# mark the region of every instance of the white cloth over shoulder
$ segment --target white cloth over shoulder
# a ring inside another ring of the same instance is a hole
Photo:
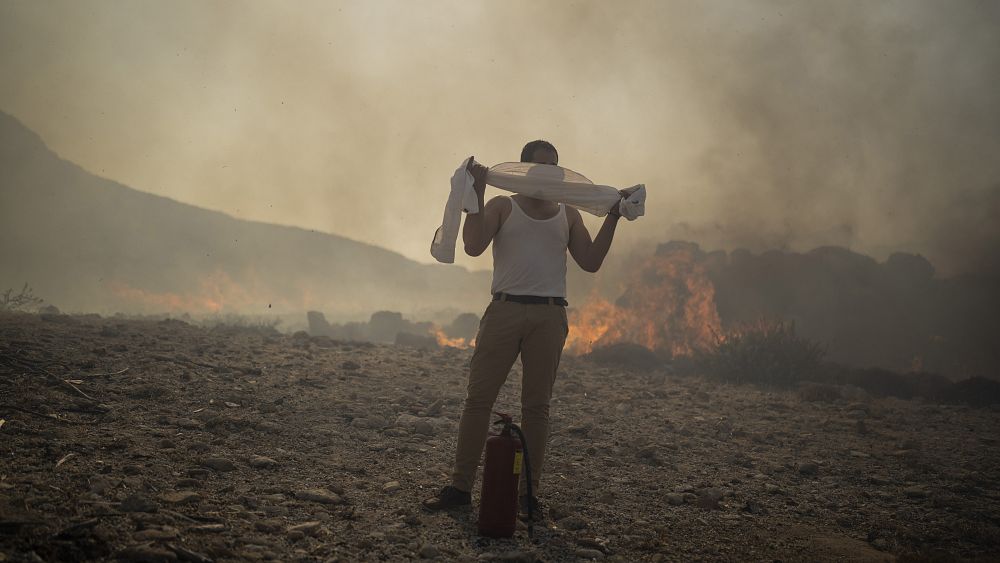
[[[454,263],[455,247],[460,226],[462,212],[479,213],[478,198],[474,189],[474,179],[467,167],[471,157],[465,159],[462,164],[456,170],[451,179],[451,188],[445,208],[443,222],[441,226],[436,230],[431,247],[431,254],[438,261],[444,263]]]
[[[646,194],[645,185],[639,184],[625,190],[628,197],[623,197],[615,187],[594,184],[584,176],[571,170],[554,165],[530,163],[509,162],[496,165],[490,168],[485,183],[501,189],[535,198],[567,204],[597,216],[604,216],[620,201],[619,212],[630,221],[644,215]],[[431,247],[431,255],[440,262],[453,264],[457,238],[461,221],[461,212],[479,213],[478,200],[474,187],[474,179],[467,169],[469,158],[453,174],[451,181],[451,189],[446,205],[442,224],[435,233]]]

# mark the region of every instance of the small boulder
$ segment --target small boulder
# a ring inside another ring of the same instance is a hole
[[[235,470],[236,468],[235,464],[228,459],[216,457],[212,457],[201,460],[200,465],[211,469],[218,472],[227,472]]]

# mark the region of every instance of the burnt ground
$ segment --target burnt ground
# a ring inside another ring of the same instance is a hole
[[[422,513],[418,501],[435,493],[447,480],[470,352],[358,344],[250,329],[202,328],[177,321],[129,321],[111,318],[6,314],[0,320],[0,560],[216,560],[348,561],[409,559],[559,561],[599,558],[621,561],[995,560],[1000,547],[1000,452],[997,435],[1000,410],[873,398],[856,389],[842,389],[839,398],[810,402],[791,390],[771,392],[661,373],[639,374],[565,357],[556,386],[549,462],[540,491],[546,514],[530,539],[522,529],[509,541],[477,537],[474,510],[437,514]],[[517,412],[517,367],[498,401],[498,409]]]

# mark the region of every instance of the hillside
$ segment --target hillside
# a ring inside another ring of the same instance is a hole
[[[9,288],[29,283],[38,295],[65,310],[134,313],[174,311],[256,313],[293,313],[317,308],[336,315],[359,316],[381,308],[412,312],[416,303],[422,311],[480,309],[488,288],[488,275],[453,266],[423,265],[388,250],[326,233],[243,220],[143,192],[94,175],[53,153],[36,134],[9,115],[0,111],[0,287]]]

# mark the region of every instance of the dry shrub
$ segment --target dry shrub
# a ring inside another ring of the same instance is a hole
[[[825,351],[820,344],[796,334],[793,322],[763,320],[734,328],[721,335],[717,335],[715,343],[707,348],[696,353],[695,364],[701,372],[710,378],[730,383],[752,383],[770,386],[790,386],[800,381],[812,379],[820,372]]]
[[[38,310],[44,302],[44,300],[34,295],[32,290],[26,282],[20,292],[15,294],[13,288],[8,289],[0,295],[0,312],[29,312]]]

